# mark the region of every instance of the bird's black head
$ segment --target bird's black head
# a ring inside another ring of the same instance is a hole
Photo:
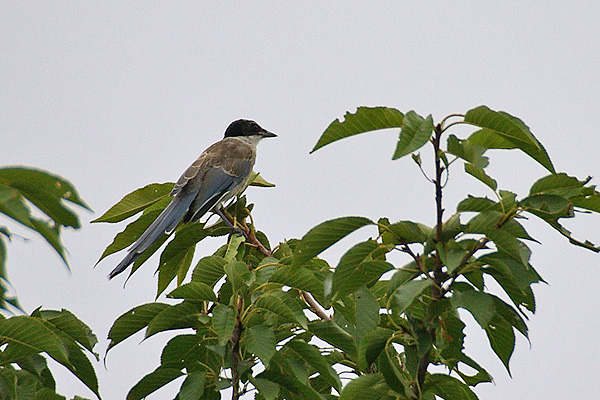
[[[231,137],[257,136],[264,137],[276,137],[277,135],[266,130],[261,127],[255,121],[243,119],[239,119],[231,123],[226,130],[224,138]]]

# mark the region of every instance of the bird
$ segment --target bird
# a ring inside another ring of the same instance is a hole
[[[171,234],[180,222],[196,221],[210,211],[220,216],[232,231],[237,231],[221,209],[226,202],[239,194],[247,186],[256,158],[256,146],[264,138],[278,137],[277,135],[264,129],[253,120],[240,119],[233,122],[227,127],[223,139],[208,147],[178,179],[170,193],[172,199],[166,207],[133,244],[124,258],[108,275],[109,280],[120,274],[157,240],[164,234]]]

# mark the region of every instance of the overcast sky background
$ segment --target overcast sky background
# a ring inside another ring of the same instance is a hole
[[[256,169],[278,186],[273,189],[250,188],[246,194],[255,205],[254,221],[275,242],[301,235],[323,220],[346,215],[417,220],[434,225],[433,190],[408,158],[391,162],[398,132],[384,131],[354,137],[308,155],[328,123],[361,105],[384,105],[441,118],[482,104],[521,117],[547,149],[557,169],[582,178],[590,174],[600,178],[598,124],[600,112],[600,7],[597,1],[495,2],[226,2],[48,2],[0,1],[0,165],[22,164],[50,170],[71,180],[96,213],[80,211],[83,229],[63,232],[73,272],[70,276],[52,250],[29,232],[9,224],[12,229],[34,240],[24,242],[16,237],[8,248],[8,273],[24,308],[67,308],[90,325],[100,340],[97,350],[104,354],[108,329],[119,315],[137,305],[154,300],[156,259],[149,261],[123,289],[123,277],[107,282],[106,275],[124,254],[111,257],[92,269],[103,250],[126,225],[88,224],[129,192],[152,182],[174,181],[207,146],[221,138],[228,123],[239,118],[251,118],[280,137],[261,142]],[[532,263],[550,284],[535,286],[539,312],[529,320],[531,345],[520,336],[512,360],[512,380],[491,350],[484,333],[470,317],[465,351],[493,374],[496,384],[480,384],[475,390],[482,400],[517,399],[590,399],[598,396],[600,365],[600,294],[600,255],[573,246],[547,226],[532,219],[525,226],[543,245],[532,244]],[[140,378],[158,367],[160,352],[169,336],[160,334],[141,344],[140,334],[111,350],[105,366],[95,363],[103,399],[121,399]],[[518,152],[492,152],[489,173],[498,179],[500,187],[525,195],[532,181],[546,174],[542,167]],[[465,194],[491,195],[481,184],[464,177],[457,163],[444,197],[448,217]],[[580,238],[600,241],[599,217],[580,214],[566,225]],[[60,366],[54,366],[60,394],[94,395]],[[366,227],[325,254],[333,265],[353,242],[376,234]],[[197,249],[197,257],[212,254],[223,239],[204,242]],[[182,382],[178,381],[149,399],[171,399]]]

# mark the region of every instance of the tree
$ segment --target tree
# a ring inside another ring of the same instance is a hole
[[[9,400],[34,399],[60,400],[66,398],[56,393],[55,378],[47,365],[47,355],[69,370],[99,397],[98,381],[93,367],[88,358],[91,354],[98,360],[98,356],[93,350],[98,340],[86,324],[68,310],[46,310],[38,308],[29,315],[13,315],[14,312],[25,314],[16,297],[9,295],[6,262],[7,257],[5,239],[10,240],[13,235],[6,226],[0,226],[0,308],[3,312],[0,316],[0,398]],[[78,217],[66,204],[76,205],[89,210],[88,206],[79,196],[74,186],[63,178],[41,170],[21,167],[0,167],[0,212],[22,226],[41,235],[54,249],[69,268],[61,238],[62,227],[78,229],[80,225]],[[43,216],[35,216],[32,208],[39,210]]]
[[[544,280],[530,263],[529,241],[534,241],[521,222],[529,214],[544,221],[574,244],[599,253],[600,248],[588,241],[576,240],[558,220],[574,217],[577,211],[600,213],[600,194],[590,182],[556,172],[544,147],[519,118],[481,106],[462,114],[452,114],[435,123],[432,117],[385,107],[362,107],[329,125],[312,151],[349,136],[386,128],[401,129],[393,160],[409,155],[434,189],[435,222],[432,226],[416,221],[392,221],[386,216],[376,221],[356,216],[336,218],[319,224],[299,239],[290,239],[272,248],[266,235],[257,229],[244,195],[227,209],[245,236],[232,235],[222,222],[209,226],[199,223],[180,225],[160,256],[157,297],[176,279],[177,288],[166,295],[177,303],[157,302],[140,305],[117,318],[111,329],[109,350],[144,328],[146,338],[164,331],[191,328],[194,332],[177,335],[164,346],[160,366],[145,376],[128,393],[127,400],[141,399],[177,378],[184,377],[177,399],[218,399],[223,389],[231,388],[233,400],[253,391],[256,399],[465,399],[477,399],[470,387],[492,380],[486,369],[464,352],[464,326],[457,309],[467,310],[487,334],[491,348],[508,370],[516,334],[527,336],[526,318],[536,311],[532,285]],[[167,204],[171,183],[148,185],[129,194],[94,222],[117,223],[141,212],[140,217],[126,226],[102,254],[101,259],[132,244]],[[519,149],[550,172],[532,184],[529,194],[522,196],[499,188],[497,182],[486,172],[489,149]],[[449,216],[443,200],[449,169],[463,163],[464,171],[488,187],[493,198],[466,196]],[[377,227],[377,235],[353,245],[334,266],[317,256],[346,236],[365,226]],[[192,267],[195,245],[208,236],[228,236],[227,243]],[[434,154],[431,178],[427,175],[419,151],[428,144]],[[169,238],[165,235],[134,264],[131,275]],[[406,253],[410,261],[404,265],[394,265],[386,259],[390,252]],[[466,139],[450,133],[456,125],[469,125],[475,129]],[[490,293],[484,282],[493,279],[505,293]],[[257,174],[252,184],[271,187]],[[432,372],[432,366],[445,366],[446,373]]]

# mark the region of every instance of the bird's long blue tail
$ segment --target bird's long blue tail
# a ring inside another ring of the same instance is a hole
[[[169,234],[172,232],[188,209],[195,197],[197,193],[178,193],[156,219],[129,249],[128,253],[124,258],[108,275],[109,280],[120,274],[146,250],[162,235],[166,233]]]

